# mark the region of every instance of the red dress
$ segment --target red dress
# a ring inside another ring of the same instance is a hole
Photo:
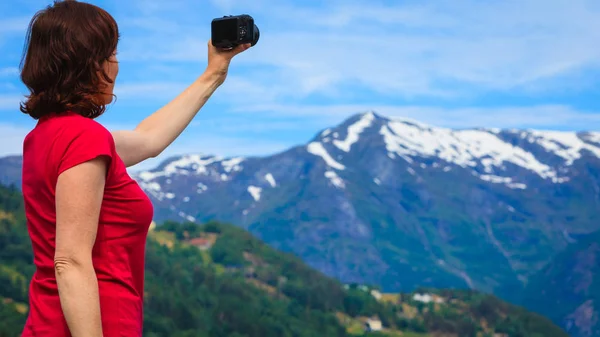
[[[110,160],[95,245],[91,255],[98,280],[103,331],[104,337],[142,337],[143,313],[145,245],[148,231],[153,215],[153,207],[148,197],[128,174],[125,165],[117,154],[111,133],[97,121],[69,112],[42,118],[31,132],[25,138],[23,146],[23,182],[22,187],[28,228],[32,244],[36,269],[29,287],[29,314],[22,336],[69,337],[70,333],[63,314],[58,293],[53,260],[55,248],[55,188],[58,175],[66,169],[101,155],[110,156]]]

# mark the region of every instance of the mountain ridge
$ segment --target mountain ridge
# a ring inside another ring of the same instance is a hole
[[[452,164],[467,166],[473,165],[473,158],[477,156],[486,159],[491,153],[502,156],[503,154],[486,148],[478,154],[470,153],[476,151],[482,142],[478,137],[487,137],[486,141],[491,141],[501,149],[515,152],[513,157],[489,158],[483,161],[484,171],[493,171],[491,166],[498,165],[497,161],[508,161],[515,165],[520,165],[545,179],[550,179],[554,182],[562,182],[566,178],[558,176],[547,164],[540,161],[530,153],[508,145],[517,141],[514,137],[526,138],[526,141],[537,147],[545,147],[554,158],[547,158],[550,162],[561,158],[565,161],[564,165],[568,166],[581,157],[581,151],[588,151],[600,158],[600,132],[582,131],[547,131],[532,129],[467,128],[461,129],[440,128],[405,118],[387,118],[374,112],[366,112],[351,116],[335,128],[327,128],[320,131],[305,144],[292,146],[288,150],[266,156],[234,157],[222,157],[209,154],[192,154],[188,156],[210,158],[215,162],[243,161],[261,159],[270,159],[289,151],[305,150],[309,153],[322,158],[331,169],[339,171],[345,170],[346,166],[340,163],[325,150],[324,145],[329,143],[343,153],[349,153],[351,148],[358,140],[359,135],[374,125],[384,127],[378,132],[383,136],[389,157],[400,157],[410,163],[412,159],[408,155],[419,155],[425,157],[439,156]],[[421,138],[422,142],[411,148],[407,148],[407,144],[413,145],[417,142],[405,139],[415,135],[411,129],[417,128],[425,131]],[[146,170],[135,174],[143,179],[144,173],[160,170],[161,165],[176,158],[182,158],[186,156],[171,156],[154,170]],[[481,178],[491,182],[503,183],[507,179],[487,174]],[[471,148],[457,142],[461,136],[466,141],[478,142],[477,146]],[[463,153],[452,153],[451,148],[462,145]],[[446,142],[451,145],[439,148],[442,142]],[[400,128],[400,124],[409,126],[409,130]],[[427,148],[437,142],[438,148]],[[436,141],[435,136],[446,137]],[[514,188],[522,188],[522,185],[515,185]],[[404,141],[399,145],[393,141]],[[530,164],[524,159],[531,160]],[[468,134],[473,132],[482,134]],[[343,140],[337,139],[343,136]],[[198,164],[203,164],[200,160]]]

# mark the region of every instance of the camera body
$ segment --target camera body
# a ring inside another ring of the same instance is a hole
[[[221,18],[216,18],[212,20],[211,27],[211,38],[213,46],[224,49],[231,49],[241,44],[249,43],[253,46],[258,42],[260,34],[257,26],[255,25],[254,20],[250,15],[242,14],[243,15],[231,16],[225,16]]]

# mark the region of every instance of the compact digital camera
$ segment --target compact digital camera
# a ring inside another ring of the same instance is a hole
[[[225,16],[221,18],[216,18],[212,20],[211,27],[211,38],[213,46],[224,49],[229,49],[234,48],[239,45],[249,43],[253,46],[258,42],[260,34],[257,26],[255,25],[254,20],[250,15],[244,14],[243,15],[231,16]]]

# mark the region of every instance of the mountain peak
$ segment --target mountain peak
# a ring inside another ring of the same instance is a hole
[[[341,151],[345,153],[349,153],[353,145],[361,139],[361,135],[371,129],[379,130],[388,120],[378,115],[372,111],[368,111],[362,113],[356,114],[347,119],[335,128],[329,128],[322,131],[306,145],[307,152],[313,155],[320,157],[324,160],[328,167],[338,170],[344,170],[345,166],[334,159],[330,153],[332,151]],[[336,157],[341,158],[342,154]]]
[[[587,154],[600,158],[600,135],[596,133],[586,133],[527,130],[508,130],[481,128],[457,129],[433,126],[405,117],[384,117],[373,111],[366,111],[351,116],[337,126],[323,131],[306,145],[307,152],[321,158],[329,168],[340,171],[356,164],[354,156],[367,152],[379,152],[382,147],[391,161],[402,159],[412,166],[416,164],[425,165],[422,161],[437,161],[437,167],[444,167],[447,171],[454,165],[466,169],[472,174],[488,182],[503,184],[511,188],[523,189],[527,187],[521,180],[528,180],[521,174],[516,174],[515,167],[526,169],[523,173],[556,183],[562,183],[569,179],[565,174],[566,167],[570,166],[578,159]],[[353,148],[361,149],[360,153],[349,155]]]

